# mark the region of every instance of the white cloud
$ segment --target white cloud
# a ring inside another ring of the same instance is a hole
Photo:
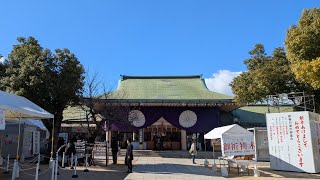
[[[5,60],[5,58],[3,57],[0,58],[0,63],[3,63]]]
[[[212,76],[212,77],[204,79],[209,90],[220,93],[228,95],[233,95],[231,88],[229,85],[232,80],[237,76],[241,74],[243,72],[234,72],[227,70],[219,70],[218,73],[214,73]]]

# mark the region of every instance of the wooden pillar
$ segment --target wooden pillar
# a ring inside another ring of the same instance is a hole
[[[187,150],[187,140],[186,131],[185,130],[181,130],[181,150]]]

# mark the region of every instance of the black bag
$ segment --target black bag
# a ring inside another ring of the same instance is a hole
[[[126,155],[125,160],[125,165],[128,165],[128,161],[127,163],[128,160]]]

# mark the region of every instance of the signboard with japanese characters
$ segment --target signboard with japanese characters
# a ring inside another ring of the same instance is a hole
[[[0,130],[5,130],[5,111],[1,110],[0,111]]]
[[[33,131],[33,154],[39,154],[40,152],[40,133],[39,131],[35,131],[34,133]]]
[[[320,165],[319,161],[320,157],[320,133],[319,116],[318,114],[306,111],[300,112],[274,113],[266,114],[267,121],[268,139],[269,143],[270,163],[272,169],[279,170],[302,172],[315,173],[320,172]]]
[[[255,147],[254,142],[253,135],[251,136],[245,135],[247,136],[233,136],[229,134],[225,134],[227,135],[222,135],[221,142],[221,143],[223,147],[221,147],[223,156],[237,156],[250,155],[254,155],[255,153]]]

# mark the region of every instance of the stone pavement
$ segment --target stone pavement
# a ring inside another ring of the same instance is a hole
[[[77,170],[78,178],[72,178],[74,171],[69,168],[59,169],[59,171],[58,180],[72,180],[70,179],[79,180],[102,180],[106,179],[111,180],[123,180],[128,175],[126,172],[127,169],[125,165],[120,161],[119,165],[110,165],[106,167],[104,163],[106,162],[102,161],[97,161],[95,166],[91,166],[88,168],[90,172],[84,172],[84,167],[78,167]],[[39,176],[39,180],[51,180],[51,169],[48,169],[48,164],[43,164],[45,165],[41,165],[41,172],[39,173],[43,174]],[[15,180],[33,180],[35,179],[34,174],[35,174],[34,169],[30,170],[20,171],[20,177]],[[3,174],[3,170],[0,170],[0,180],[11,180],[11,171],[9,175],[7,175]]]
[[[192,164],[192,159],[173,158],[151,157],[137,157],[137,161],[135,163],[133,170],[134,172],[128,175],[125,179],[128,180],[154,180],[158,179],[165,180],[188,180],[186,179],[194,180],[198,180],[215,179],[219,180],[224,178],[211,172],[210,169],[204,167],[203,164],[204,160],[200,159],[196,160],[197,164]]]

